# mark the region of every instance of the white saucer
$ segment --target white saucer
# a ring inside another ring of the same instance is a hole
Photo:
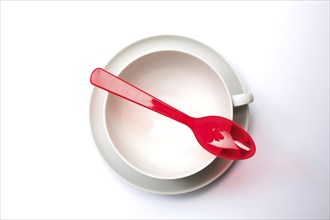
[[[111,141],[108,136],[105,120],[105,107],[108,93],[102,90],[95,88],[92,94],[90,106],[90,119],[91,127],[95,142],[101,154],[113,171],[126,181],[134,186],[147,191],[160,194],[179,194],[194,191],[207,185],[223,174],[233,163],[233,161],[217,158],[208,166],[199,172],[188,177],[176,179],[160,179],[147,176],[137,171],[122,160],[113,147]],[[227,61],[212,49],[201,43],[188,38],[176,36],[156,36],[139,41],[125,48],[110,61],[105,68],[109,71],[115,73],[120,73],[126,66],[125,64],[132,62],[143,55],[158,51],[170,50],[186,52],[197,55],[214,67],[221,75],[230,91],[231,95],[240,94],[245,92],[242,85],[234,71]],[[234,120],[247,130],[248,116],[248,105],[234,108]]]

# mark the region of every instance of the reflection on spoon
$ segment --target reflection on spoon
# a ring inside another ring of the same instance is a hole
[[[220,133],[222,137],[223,135],[223,139],[222,140],[218,139],[214,139],[211,143],[210,141],[209,144],[215,146],[215,147],[224,148],[229,148],[239,150],[239,148],[244,149],[242,150],[250,151],[250,148],[239,141],[237,140],[233,140],[231,134],[225,131],[221,132]]]

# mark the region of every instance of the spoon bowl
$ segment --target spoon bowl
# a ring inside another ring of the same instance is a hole
[[[197,140],[201,146],[211,153],[219,157],[227,159],[232,159],[239,160],[246,159],[252,157],[255,153],[255,145],[252,139],[245,130],[233,121],[223,117],[217,116],[207,116],[200,118],[193,118],[192,122],[189,126],[192,130]]]

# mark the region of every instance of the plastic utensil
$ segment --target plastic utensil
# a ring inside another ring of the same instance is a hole
[[[211,153],[222,158],[234,160],[240,160],[250,158],[255,154],[256,148],[253,140],[246,131],[233,121],[223,117],[217,116],[208,116],[200,118],[194,118],[180,111],[158,99],[136,87],[125,81],[105,70],[101,68],[97,68],[91,73],[90,81],[93,85],[144,107],[182,123],[189,127],[193,132],[197,140],[202,147]]]

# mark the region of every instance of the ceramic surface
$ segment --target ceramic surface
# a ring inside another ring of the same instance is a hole
[[[192,79],[192,83],[196,83],[197,88],[202,84],[202,89],[197,89],[194,97],[198,96],[200,92],[205,95],[205,87],[204,83],[210,83],[211,93],[211,104],[210,112],[205,112],[199,108],[186,108],[181,104],[181,109],[193,114],[215,114],[220,112],[228,117],[232,117],[232,105],[227,92],[232,96],[244,93],[243,87],[233,69],[224,58],[210,48],[196,41],[187,38],[175,36],[158,36],[139,41],[129,46],[116,55],[108,64],[105,68],[109,71],[115,73],[121,73],[123,78],[127,77],[128,79],[146,86],[146,90],[151,89],[158,84],[144,82],[143,77],[148,75],[133,74],[129,65],[135,65],[140,62],[141,56],[144,59],[155,59],[155,56],[147,56],[153,54],[159,56],[165,56],[169,54],[164,53],[164,50],[182,57],[177,60],[184,59],[192,59],[195,64],[201,68],[205,68],[207,73],[205,78],[195,75],[199,73],[192,74],[195,78]],[[168,179],[154,178],[150,173],[140,172],[123,158],[123,152],[118,153],[114,146],[114,142],[113,134],[108,134],[116,129],[111,127],[110,116],[112,111],[117,114],[121,112],[108,106],[111,99],[115,99],[105,91],[95,88],[92,95],[90,111],[91,126],[95,141],[103,157],[115,173],[122,177],[123,179],[137,187],[156,193],[167,194],[177,194],[192,191],[202,187],[208,184],[223,174],[231,165],[233,161],[226,160],[218,158],[208,158],[205,154],[205,162],[211,163],[197,173],[198,169],[191,171],[191,175],[184,174],[182,178]],[[248,106],[235,107],[233,111],[233,119],[245,128],[247,128]],[[157,77],[169,80],[164,88],[168,89],[170,85],[176,77],[180,77],[186,71],[176,71],[171,81],[171,77],[165,77],[170,73],[164,74],[157,74],[156,81],[160,81]],[[217,100],[220,104],[222,97],[219,101],[213,94],[217,94],[224,97],[224,104],[231,108],[225,108],[217,106]],[[181,103],[182,99],[173,98],[173,97],[162,97],[171,104]],[[128,104],[116,99],[116,106],[123,109]],[[157,116],[153,113],[140,109],[145,114],[149,114],[151,119]],[[159,161],[159,157],[155,157],[158,159],[153,163],[163,165]],[[148,131],[150,136],[150,129],[142,129],[142,131]],[[153,121],[150,125],[155,125],[155,120],[150,120]],[[196,111],[191,113],[188,109],[196,109],[191,111]],[[182,132],[186,132],[180,128],[176,128]],[[163,91],[158,88],[154,91]],[[159,96],[166,95],[160,92]],[[196,55],[189,57],[187,54]],[[157,60],[161,60],[158,56]]]

